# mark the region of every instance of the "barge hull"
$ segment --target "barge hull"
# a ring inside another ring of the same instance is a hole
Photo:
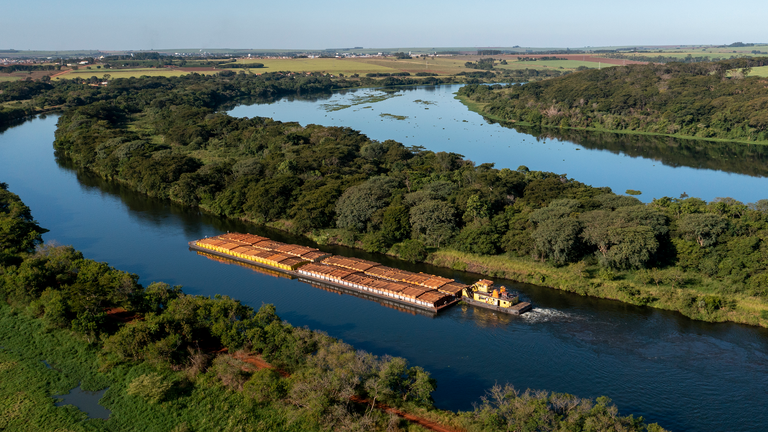
[[[489,304],[472,299],[464,296],[461,300],[471,305],[495,311],[508,314],[515,315],[520,315],[531,310],[532,306],[529,302],[521,302],[512,306],[508,308],[505,308]]]
[[[303,282],[313,282],[332,287],[343,292],[348,292],[358,294],[362,297],[373,298],[390,303],[395,303],[413,309],[430,312],[434,314],[457,303],[462,298],[458,297],[438,307],[430,307],[402,300],[392,297],[375,293],[376,292],[362,290],[355,287],[341,284],[336,282],[314,277],[308,274],[301,274],[297,271],[293,270],[286,270],[246,259],[241,258],[198,246],[194,240],[188,243],[190,250],[201,252],[218,257],[256,267],[264,268],[287,275],[291,278],[297,278]]]

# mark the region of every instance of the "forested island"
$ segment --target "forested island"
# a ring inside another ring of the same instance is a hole
[[[504,87],[469,85],[462,88],[459,95],[475,103],[483,104],[480,112],[495,118],[543,128],[573,128],[638,133],[647,133],[699,138],[768,143],[768,79],[757,76],[748,76],[751,68],[768,65],[768,57],[724,60],[715,62],[632,65],[585,71],[539,82]]]
[[[91,430],[152,430],[163,431],[228,430],[347,430],[424,430],[418,425],[440,425],[443,430],[491,431],[534,428],[576,431],[606,430],[663,432],[657,424],[645,425],[641,418],[622,417],[606,397],[588,401],[571,395],[537,391],[518,392],[510,386],[495,385],[473,411],[454,413],[433,408],[431,394],[437,385],[428,372],[398,357],[377,357],[310,329],[294,327],[280,319],[272,305],[265,305],[256,311],[227,296],[206,297],[187,295],[177,286],[156,282],[144,287],[137,283],[139,277],[89,259],[71,247],[43,244],[41,235],[47,231],[35,222],[28,207],[0,182],[0,428],[18,431]],[[109,389],[101,402],[112,411],[109,420],[90,419],[78,409],[55,407],[51,395],[64,393],[79,384],[85,390]],[[403,412],[419,420],[404,420]]]

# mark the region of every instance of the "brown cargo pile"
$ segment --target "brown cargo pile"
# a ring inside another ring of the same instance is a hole
[[[384,266],[378,263],[357,258],[332,255],[310,247],[284,243],[251,234],[227,233],[216,237],[197,240],[197,245],[201,247],[246,260],[285,270],[293,270],[300,274],[384,296],[426,307],[435,308],[448,303],[461,296],[461,291],[467,286],[450,279],[433,275],[406,271]]]

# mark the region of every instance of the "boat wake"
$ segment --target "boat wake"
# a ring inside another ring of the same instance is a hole
[[[556,309],[542,308],[534,308],[530,311],[521,315],[521,318],[531,323],[537,323],[553,321],[568,320],[574,317],[570,314]]]

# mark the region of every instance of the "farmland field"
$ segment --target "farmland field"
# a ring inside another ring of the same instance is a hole
[[[751,76],[768,77],[768,66],[760,66],[762,67],[758,67],[752,68],[752,69],[749,75]]]
[[[109,74],[111,78],[125,78],[145,76],[165,76],[165,77],[185,75],[192,72],[181,70],[176,70],[149,68],[138,68],[136,69],[108,69],[86,70],[74,70],[62,75],[52,78],[56,80],[78,78],[87,79],[93,76],[101,78],[106,74]],[[195,73],[206,74],[211,74],[219,72],[219,70],[214,71],[198,71]]]
[[[581,66],[592,68],[614,66],[616,65],[591,61],[569,60],[558,60],[536,61],[508,61],[508,65],[496,65],[495,68],[504,69],[523,69],[527,68],[534,69],[557,69],[561,68],[566,69],[575,69]]]
[[[318,58],[313,59],[307,58],[299,58],[295,59],[240,59],[236,62],[241,64],[256,63],[263,63],[265,68],[251,69],[253,73],[286,71],[295,72],[322,72],[334,74],[362,74],[379,72],[388,73],[401,71],[398,69],[381,65],[371,64],[354,59]]]
[[[0,74],[0,82],[16,81],[21,79],[21,77],[17,76],[10,75],[6,74]]]

